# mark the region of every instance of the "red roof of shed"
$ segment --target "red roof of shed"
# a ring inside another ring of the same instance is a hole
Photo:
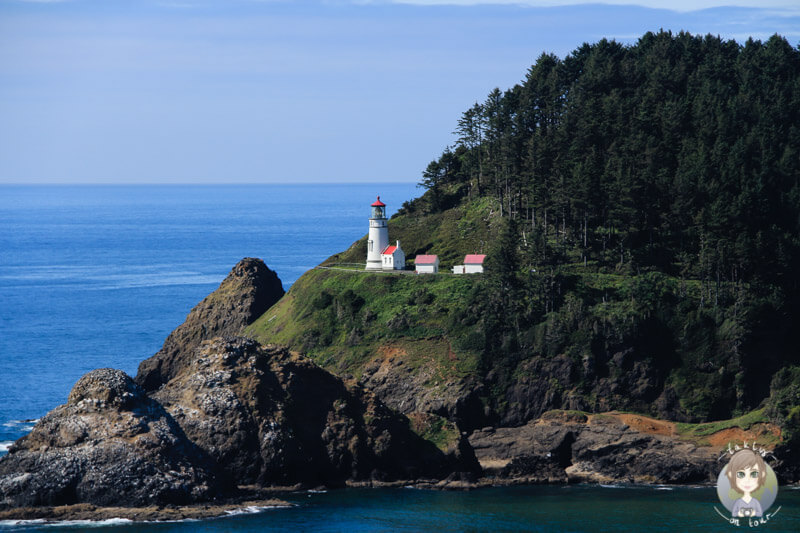
[[[486,255],[482,254],[469,254],[465,256],[464,263],[467,264],[483,264]]]
[[[387,246],[387,248],[381,253],[384,254],[389,255],[394,253],[396,251],[397,247],[396,245],[390,245],[392,246]]]
[[[438,259],[437,255],[417,255],[415,259],[415,264],[419,265],[422,264],[434,264]]]
[[[380,197],[378,194],[377,199],[375,203],[371,204],[371,207],[385,207],[386,205],[380,201]]]

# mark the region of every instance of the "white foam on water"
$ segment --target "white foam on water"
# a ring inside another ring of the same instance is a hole
[[[11,420],[2,424],[4,427],[15,428],[21,426],[24,428],[29,426],[32,427],[41,420],[37,418],[38,419],[15,420]]]
[[[134,521],[124,518],[111,518],[109,519],[96,521],[86,520],[78,520],[50,521],[42,519],[18,520],[6,520],[0,521],[0,527],[38,526],[55,527],[103,527],[123,525],[130,525]]]
[[[27,526],[43,525],[46,524],[46,521],[42,519],[32,519],[30,520],[0,520],[0,528],[4,527]]]
[[[600,487],[605,488],[610,488],[617,489],[626,488],[622,485],[614,484],[599,484]]]
[[[0,453],[8,452],[9,449],[13,443],[13,441],[0,441]]]
[[[76,526],[85,527],[100,527],[124,525],[132,524],[134,521],[130,519],[122,518],[112,518],[98,521],[86,520],[71,520],[49,523],[48,526],[59,527],[72,527]]]
[[[276,509],[283,508],[280,506],[249,506],[245,507],[226,511],[225,513],[227,516],[231,516],[260,513],[272,509]]]

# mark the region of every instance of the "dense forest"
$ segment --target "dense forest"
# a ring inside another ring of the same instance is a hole
[[[797,292],[800,243],[800,52],[776,35],[764,43],[751,40],[742,45],[715,37],[646,33],[633,47],[606,40],[582,46],[563,59],[544,53],[528,72],[524,82],[504,92],[494,89],[483,104],[477,103],[463,114],[455,130],[459,140],[426,168],[422,184],[429,192],[425,210],[444,210],[469,195],[488,195],[496,199],[501,215],[517,222],[526,262],[533,264],[556,264],[577,260],[607,266],[626,266],[637,270],[654,269],[715,284],[744,282],[776,284],[792,292]]]
[[[800,321],[800,50],[776,35],[764,42],[749,40],[743,44],[713,36],[648,32],[630,47],[608,40],[585,44],[563,59],[544,53],[529,70],[523,82],[503,92],[497,89],[463,113],[456,127],[457,142],[426,167],[421,184],[427,193],[404,206],[401,215],[427,216],[487,198],[502,223],[489,258],[492,281],[475,300],[472,316],[461,316],[484,339],[484,362],[501,387],[514,382],[521,364],[532,353],[572,353],[575,360],[589,356],[599,368],[627,344],[652,364],[648,375],[662,375],[663,388],[676,390],[681,411],[704,420],[752,410],[783,382],[798,358],[796,327]],[[622,282],[601,282],[603,273],[622,275]]]

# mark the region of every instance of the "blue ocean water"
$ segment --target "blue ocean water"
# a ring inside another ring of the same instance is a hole
[[[96,368],[115,367],[135,376],[139,362],[158,351],[169,332],[181,323],[194,305],[216,288],[241,257],[260,257],[279,275],[286,289],[304,272],[336,252],[344,250],[368,231],[369,206],[379,193],[391,212],[420,192],[413,183],[365,185],[158,186],[0,186],[0,453],[31,428],[32,422],[66,400],[69,390],[82,374]]]
[[[366,234],[369,205],[379,193],[391,212],[419,192],[413,184],[375,185],[169,186],[0,186],[0,456],[12,441],[24,435],[38,418],[64,401],[79,376],[96,367],[115,367],[134,375],[139,362],[157,351],[167,335],[203,297],[216,288],[237,261],[246,256],[260,257],[280,275],[286,289],[305,271]],[[466,492],[447,492],[410,489],[362,490],[351,489],[317,493],[296,493],[283,496],[295,506],[205,521],[179,523],[94,525],[91,531],[349,531],[729,531],[737,529],[718,516],[715,488],[570,486],[493,488]],[[759,529],[774,531],[800,531],[800,491],[782,487],[775,505],[782,506],[777,516]],[[32,529],[39,525],[0,523],[0,530]],[[88,523],[58,528],[87,529]]]

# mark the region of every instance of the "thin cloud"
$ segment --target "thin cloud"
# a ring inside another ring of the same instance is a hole
[[[689,12],[721,7],[746,7],[764,9],[788,10],[794,12],[800,11],[797,0],[656,0],[513,0],[388,0],[392,3],[419,5],[461,5],[465,6],[486,5],[508,5],[538,7],[558,7],[574,5],[597,4],[635,6],[657,9],[662,9],[680,12]],[[356,0],[354,3],[376,3]]]

